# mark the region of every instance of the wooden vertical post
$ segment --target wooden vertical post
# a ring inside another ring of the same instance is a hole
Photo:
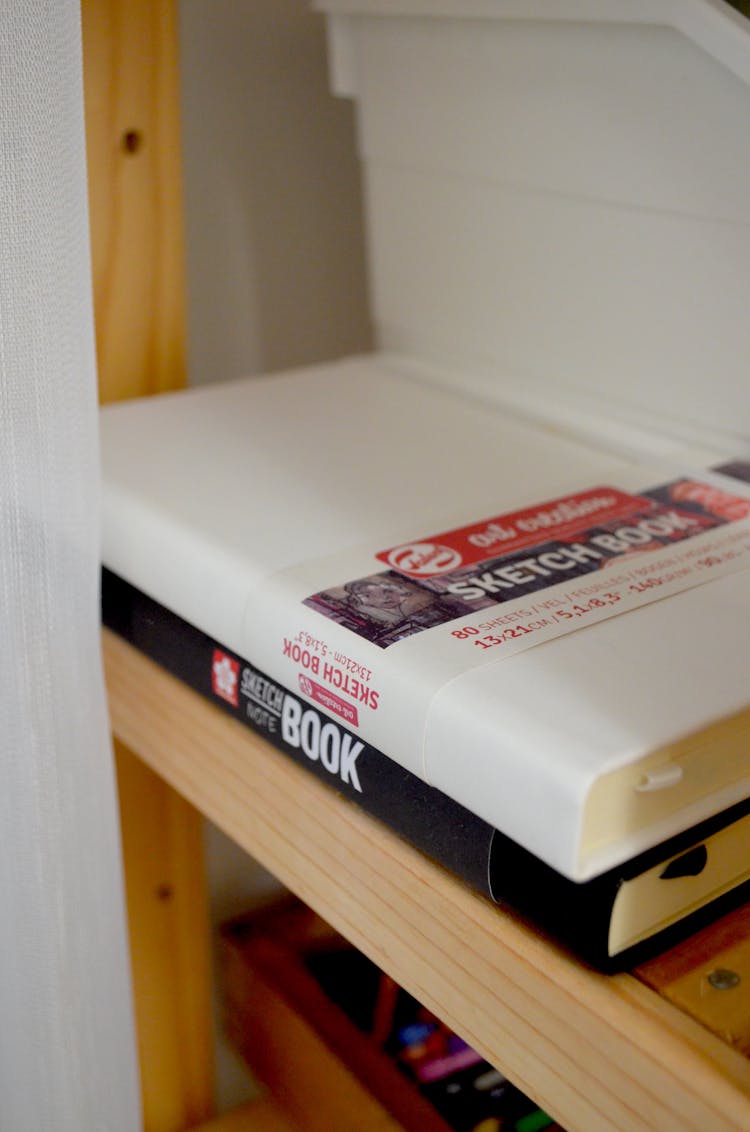
[[[125,747],[117,742],[116,747],[129,924],[141,1072],[145,1132],[177,1132],[194,1126],[213,1114],[212,1039],[210,1024],[208,942],[202,847],[202,821],[197,811]]]
[[[179,115],[178,51],[176,0],[82,0],[90,204],[98,361],[102,401],[110,401],[179,387],[185,381],[184,262]]]
[[[82,0],[87,144],[98,367],[102,402],[181,387],[185,381],[184,274],[179,126],[178,46],[175,0]],[[117,760],[145,1132],[178,1132],[208,1118],[213,1112],[212,1042],[209,999],[210,963],[201,815],[134,756],[118,745]]]

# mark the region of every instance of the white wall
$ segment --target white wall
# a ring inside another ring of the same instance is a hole
[[[352,104],[329,95],[323,18],[310,12],[307,0],[180,0],[182,97],[188,287],[189,379],[194,385],[324,360],[370,349],[359,180]],[[278,888],[277,882],[212,826],[207,828],[207,864],[214,924],[236,914]],[[252,1081],[227,1044],[220,1039],[217,1060],[217,1098],[222,1109],[238,1103],[252,1092]]]
[[[369,339],[358,165],[355,154],[353,105],[329,95],[323,17],[310,11],[308,0],[182,0],[180,9],[183,88],[183,134],[188,257],[190,378],[193,384],[312,362],[369,349]]]

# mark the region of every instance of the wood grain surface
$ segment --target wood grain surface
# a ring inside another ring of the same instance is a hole
[[[177,7],[175,0],[83,0],[82,7],[91,236],[101,400],[112,401],[173,388],[184,383],[185,358],[183,214],[179,109]]]
[[[745,1056],[750,1058],[750,904],[746,904],[712,924],[664,954],[640,966],[635,972],[642,981],[686,1012]]]

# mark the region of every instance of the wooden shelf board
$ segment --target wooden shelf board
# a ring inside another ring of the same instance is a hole
[[[330,923],[446,1022],[572,1132],[679,1128],[684,1131],[739,1132],[750,1127],[750,1062],[631,975],[603,976],[586,968],[515,918],[480,897],[114,635],[104,631],[104,652],[114,732],[154,769]]]

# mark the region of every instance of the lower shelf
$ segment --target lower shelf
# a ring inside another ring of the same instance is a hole
[[[307,1130],[351,1127],[355,1113],[357,1129],[403,1128],[405,1132],[516,1132],[564,1131],[498,1071],[299,900],[284,898],[255,913],[231,921],[222,931],[222,960],[226,1029],[253,1072]]]
[[[305,1132],[328,1132],[332,1129],[352,1127],[353,1113],[360,1132],[421,1127],[436,1132],[448,1132],[447,1128],[433,1122],[429,1106],[405,1084],[397,1070],[335,1009],[306,971],[300,957],[300,949],[331,940],[331,931],[308,909],[294,901],[285,901],[259,914],[234,921],[223,929],[221,947],[226,1031],[254,1074]]]

